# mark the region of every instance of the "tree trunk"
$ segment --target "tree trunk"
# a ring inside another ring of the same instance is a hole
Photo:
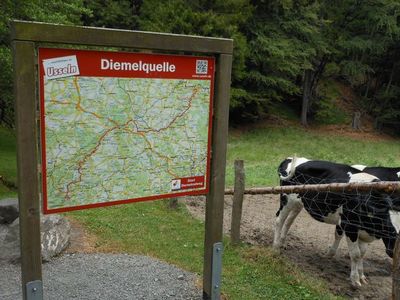
[[[305,70],[304,78],[303,83],[303,95],[302,106],[301,123],[304,127],[308,125],[307,113],[308,114],[311,105],[311,101],[314,97],[316,93],[316,89],[320,78],[323,72],[328,61],[328,56],[322,57],[317,66],[315,66],[314,70]]]
[[[311,81],[312,71],[310,70],[306,70],[304,75],[303,88],[302,108],[301,119],[301,123],[303,126],[307,126],[308,124],[307,118],[307,114],[309,110],[310,97],[311,91]]]
[[[353,130],[361,130],[361,112],[358,111],[353,114],[352,127]]]
[[[392,69],[390,74],[390,78],[385,90],[385,95],[387,95],[389,93],[391,85],[392,85],[393,78],[394,72],[394,65],[393,63]]]
[[[366,99],[368,96],[369,90],[371,82],[371,79],[368,75],[367,85],[366,83],[366,88],[364,96]]]

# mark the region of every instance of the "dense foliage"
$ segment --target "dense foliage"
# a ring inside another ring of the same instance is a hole
[[[240,122],[255,120],[267,114],[276,103],[281,102],[294,108],[301,117],[301,122],[305,125],[313,120],[334,114],[337,110],[324,93],[320,83],[340,81],[352,87],[361,100],[357,104],[357,110],[367,112],[373,116],[377,127],[389,126],[395,128],[400,127],[400,74],[399,70],[400,26],[400,0],[329,0],[170,0],[166,1],[154,0],[92,0],[13,1],[3,0],[0,5],[0,102],[0,122],[11,126],[13,122],[12,69],[8,23],[10,19],[18,19],[104,27],[145,30],[220,37],[233,38],[235,45],[232,80],[231,121]]]
[[[13,19],[69,24],[81,24],[81,17],[92,12],[83,6],[83,0],[54,0],[50,1],[32,0],[20,0],[16,1],[10,0],[2,0],[0,3],[0,92],[0,124],[12,127],[14,123],[14,112],[12,78],[12,60],[9,30],[9,21]]]

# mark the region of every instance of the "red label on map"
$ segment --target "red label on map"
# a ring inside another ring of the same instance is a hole
[[[171,189],[173,190],[177,190],[194,189],[203,188],[205,183],[205,180],[204,176],[194,176],[192,177],[188,177],[175,179],[172,181],[172,185]]]
[[[40,63],[41,73],[46,75],[54,73],[54,67],[45,65],[49,61],[54,61],[63,67],[58,69],[65,72],[73,67],[67,63],[72,55],[77,63],[76,67],[79,71],[80,76],[116,77],[141,78],[159,78],[182,79],[211,79],[214,74],[214,67],[215,63],[213,57],[201,57],[153,54],[120,52],[79,50],[44,48],[40,48],[40,60],[44,63]]]

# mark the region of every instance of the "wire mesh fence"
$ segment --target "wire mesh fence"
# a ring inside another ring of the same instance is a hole
[[[344,235],[349,239],[348,245],[351,262],[351,272],[350,277],[353,285],[359,286],[367,282],[363,270],[362,259],[366,251],[367,245],[374,240],[380,239],[384,242],[387,254],[394,258],[393,265],[393,290],[392,299],[400,299],[400,271],[399,254],[400,249],[397,238],[400,227],[400,181],[380,181],[378,177],[371,176],[366,179],[359,176],[365,174],[360,171],[360,175],[347,174],[347,179],[343,177],[326,179],[319,177],[313,177],[308,174],[303,174],[298,172],[287,181],[281,181],[281,186],[249,188],[235,186],[235,188],[225,190],[225,194],[230,195],[240,192],[242,199],[244,194],[256,195],[265,194],[280,194],[280,207],[277,215],[274,242],[281,246],[291,225],[303,207],[312,217],[318,221],[336,225],[336,234],[333,249]],[[237,194],[236,198],[241,199]],[[356,261],[360,256],[361,260]],[[354,180],[349,179],[353,176]]]

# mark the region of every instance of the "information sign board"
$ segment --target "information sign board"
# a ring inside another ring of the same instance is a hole
[[[213,89],[215,65],[214,57],[186,56],[49,48],[39,48],[40,113],[41,123],[42,188],[44,213],[51,213],[139,201],[152,200],[187,195],[208,194],[208,181],[210,166],[210,151]]]

